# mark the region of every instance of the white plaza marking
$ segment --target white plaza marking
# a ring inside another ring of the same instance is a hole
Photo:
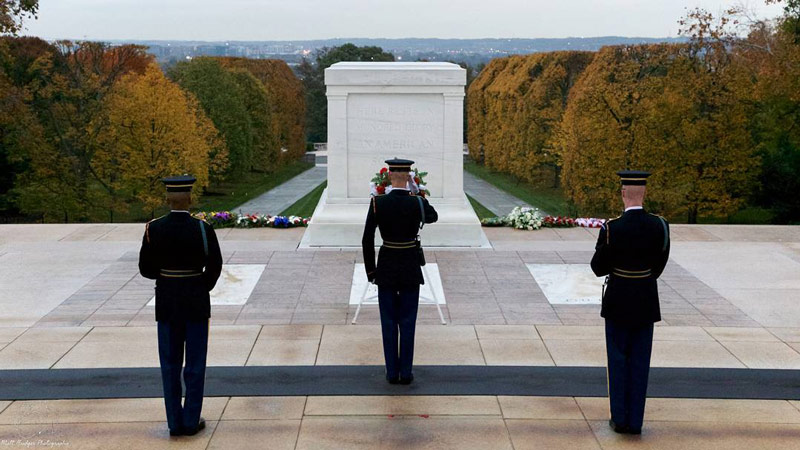
[[[261,264],[235,264],[233,265],[224,265],[219,279],[215,287],[210,293],[212,305],[241,305],[245,304],[267,265]],[[148,306],[155,306],[155,296],[148,302]]]
[[[575,304],[600,304],[602,288],[604,279],[596,277],[588,264],[526,264],[528,269],[544,293],[550,304],[564,305]]]
[[[420,297],[424,297],[430,299],[436,298],[441,306],[446,303],[438,267],[436,263],[430,263],[425,266],[428,275],[425,279],[425,284],[420,287]],[[351,305],[358,305],[361,296],[368,282],[366,276],[365,265],[362,263],[355,263],[349,303]],[[366,294],[367,299],[377,296],[377,286],[371,283]],[[377,304],[377,301],[365,301],[364,304]]]

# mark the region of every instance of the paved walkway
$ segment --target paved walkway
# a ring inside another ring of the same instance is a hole
[[[464,174],[464,189],[465,193],[499,216],[504,216],[510,213],[516,206],[529,207],[531,206],[514,196],[499,189],[487,182],[465,171]]]
[[[204,400],[203,412],[208,427],[196,436],[168,438],[161,398],[0,402],[0,448],[132,449],[263,449],[493,449],[679,449],[683,450],[796,449],[800,428],[800,413],[797,402],[771,400],[649,399],[642,436],[617,435],[607,426],[608,404],[605,398],[569,397],[449,396],[371,396],[211,397]],[[413,391],[413,386],[397,388]]]
[[[293,204],[311,191],[325,181],[327,174],[327,168],[319,165],[304,172],[288,181],[257,197],[233,209],[234,212],[248,214],[256,213],[277,215]]]
[[[673,225],[671,261],[660,282],[663,321],[656,327],[653,351],[653,399],[649,400],[643,436],[619,436],[608,430],[608,399],[570,391],[550,397],[503,392],[443,396],[423,390],[432,384],[422,365],[436,365],[435,374],[460,369],[456,366],[485,366],[474,373],[521,370],[600,374],[605,363],[603,325],[597,305],[550,305],[527,264],[586,264],[591,256],[597,229],[546,229],[530,232],[501,228],[485,228],[493,249],[430,251],[426,256],[440,268],[448,326],[439,325],[434,307],[421,307],[415,353],[419,378],[410,386],[386,386],[387,394],[319,396],[312,392],[253,397],[251,393],[218,392],[203,402],[208,428],[196,437],[168,438],[162,400],[138,393],[122,399],[12,401],[13,397],[0,397],[0,448],[62,447],[69,448],[262,448],[313,449],[336,448],[587,449],[796,449],[800,430],[800,404],[795,394],[781,400],[662,398],[671,393],[657,393],[658,375],[674,368],[694,368],[714,375],[736,369],[757,377],[764,368],[793,375],[800,366],[800,226]],[[153,294],[153,282],[139,277],[136,266],[143,224],[0,225],[0,372],[18,376],[17,369],[105,371],[159,366],[153,306],[146,306]],[[208,364],[217,372],[270,366],[308,372],[358,365],[358,371],[378,370],[383,360],[377,307],[362,310],[358,326],[348,325],[355,308],[348,304],[354,266],[361,260],[360,252],[296,250],[304,229],[218,229],[226,265],[263,264],[264,272],[244,305],[212,306]]]
[[[418,366],[479,366],[498,368],[505,366],[562,368],[567,375],[569,368],[605,367],[606,361],[603,325],[438,325],[418,324],[416,333],[414,363]],[[380,325],[332,325],[310,324],[275,325],[226,325],[223,307],[212,306],[208,361],[209,366],[241,367],[268,366],[381,366],[383,362]],[[47,326],[0,328],[0,371],[27,369],[96,369],[158,367],[157,337],[153,311],[149,311],[133,326]],[[800,369],[800,327],[761,327],[675,326],[662,323],[655,330],[652,361],[653,368],[687,368],[720,369],[778,369],[791,371]],[[580,395],[593,395],[584,389]],[[656,376],[653,387],[661,383]],[[674,390],[668,390],[669,395],[678,395]],[[727,379],[734,380],[732,372]],[[436,379],[435,373],[427,378]]]

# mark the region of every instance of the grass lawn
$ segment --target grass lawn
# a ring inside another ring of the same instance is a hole
[[[238,179],[210,186],[205,195],[200,198],[198,204],[193,206],[193,210],[212,211],[230,210],[262,194],[287,181],[314,166],[311,162],[295,161],[269,174],[251,172]]]
[[[488,182],[498,188],[518,198],[523,201],[548,213],[554,215],[569,215],[569,209],[566,198],[561,189],[534,185],[523,181],[520,181],[509,175],[492,171],[484,166],[469,161],[464,163],[464,169],[471,174]]]
[[[483,205],[473,198],[471,196],[467,195],[469,201],[477,215],[479,219],[492,218],[497,216],[491,211]]]
[[[775,214],[770,209],[748,206],[728,217],[698,217],[698,224],[743,224],[756,225],[769,224],[773,223]],[[672,222],[679,223],[686,223],[686,217],[677,218]]]
[[[319,201],[323,191],[327,185],[327,180],[317,187],[279,214],[283,216],[288,216],[292,215],[302,217],[311,217]]]

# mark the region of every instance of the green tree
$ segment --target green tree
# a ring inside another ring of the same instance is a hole
[[[183,88],[195,95],[203,109],[219,131],[227,144],[229,165],[228,169],[224,174],[225,178],[239,176],[251,170],[253,163],[253,134],[251,118],[246,106],[246,94],[233,74],[221,66],[218,60],[203,57],[187,62],[181,62],[169,70],[168,75]]]
[[[244,103],[250,118],[251,127],[253,135],[253,169],[263,172],[272,172],[279,165],[280,155],[280,143],[277,135],[274,131],[272,124],[272,113],[267,91],[261,82],[246,69],[238,68],[229,69],[240,89],[244,94]]]
[[[272,132],[278,142],[281,156],[280,160],[281,164],[297,160],[305,154],[305,129],[306,107],[303,86],[286,62],[280,60],[238,58],[217,58],[224,67],[245,69],[254,75],[263,85],[267,93],[272,125]]]
[[[794,44],[800,44],[800,0],[766,0],[766,4],[784,4],[784,14],[779,21],[781,30],[792,40]]]
[[[359,47],[353,44],[349,43],[336,47],[328,47],[317,50],[311,60],[305,57],[297,69],[305,89],[306,101],[306,139],[310,142],[327,142],[327,102],[324,79],[324,71],[333,64],[346,61],[358,62],[395,61],[394,55],[383,51],[381,47],[371,46]]]
[[[800,16],[800,2],[787,2],[785,14],[777,22],[763,20],[751,23],[749,36],[735,45],[735,55],[739,64],[748,70],[748,75],[755,81],[753,89],[746,92],[746,98],[755,104],[755,113],[752,117],[752,130],[762,162],[755,198],[759,205],[773,210],[777,223],[800,223],[800,198],[797,194],[800,189],[800,102],[800,45],[791,22]]]

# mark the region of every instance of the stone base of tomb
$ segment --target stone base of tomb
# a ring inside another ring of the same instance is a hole
[[[347,200],[328,199],[328,191],[325,190],[313,214],[312,218],[300,244],[300,248],[339,247],[360,247],[369,203],[369,199]],[[478,218],[464,195],[462,200],[446,200],[437,197],[429,199],[439,215],[437,223],[426,225],[421,233],[423,246],[431,247],[492,248],[482,229]],[[376,231],[376,245],[381,245],[380,234]]]

